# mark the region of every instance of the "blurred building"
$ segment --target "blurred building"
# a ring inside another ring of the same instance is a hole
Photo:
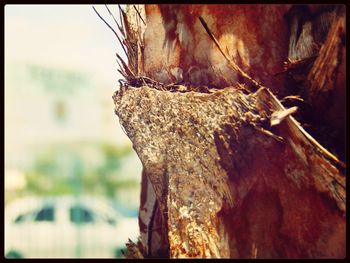
[[[9,5],[4,6],[5,56],[5,171],[4,175],[5,191],[5,224],[13,224],[12,230],[5,231],[5,254],[9,257],[41,257],[63,257],[67,251],[71,251],[70,256],[81,257],[92,250],[83,247],[85,241],[94,242],[103,247],[94,246],[100,252],[108,247],[107,241],[116,244],[124,245],[127,239],[121,232],[132,238],[132,233],[138,233],[137,213],[140,192],[141,170],[142,166],[127,137],[123,132],[114,111],[112,96],[117,87],[118,74],[116,69],[115,52],[121,53],[115,36],[98,18],[90,5]],[[65,217],[59,216],[63,210],[48,210],[45,205],[32,212],[32,198],[46,200],[57,197],[61,208],[63,195],[78,200],[84,196],[96,200],[108,200],[128,224],[110,225],[110,220],[103,220],[103,213],[93,209],[81,211],[82,223],[84,218],[90,222],[80,226],[75,224],[76,210],[65,209]],[[9,209],[16,201],[10,203],[13,199],[30,201],[19,207],[14,221],[9,218]],[[91,221],[89,215],[96,211],[96,221]],[[113,13],[118,12],[118,6],[112,6]],[[83,229],[87,230],[89,237],[84,236]],[[7,250],[6,244],[11,244],[10,239],[14,242]],[[60,249],[56,242],[67,247]],[[22,250],[18,244],[22,244],[27,248]],[[31,210],[27,218],[25,209]],[[53,217],[53,211],[57,211],[57,218]],[[66,224],[62,224],[62,218],[66,218]],[[100,10],[105,6],[95,6]],[[106,230],[98,229],[98,224]],[[37,242],[32,242],[34,236]]]
[[[25,187],[23,180],[23,174],[33,166],[37,157],[50,150],[63,150],[59,160],[62,165],[62,176],[74,176],[72,158],[67,153],[66,148],[77,152],[84,164],[88,166],[98,165],[101,161],[101,148],[96,146],[103,144],[111,144],[117,147],[131,147],[130,141],[120,128],[117,117],[114,113],[114,106],[110,92],[95,80],[82,72],[43,66],[36,64],[13,61],[6,61],[5,70],[5,182],[12,182],[7,184],[8,190],[18,189]],[[140,181],[141,165],[135,153],[123,157],[120,169],[115,175],[120,180],[131,180]],[[134,190],[126,195],[121,193],[116,194],[121,198],[127,199],[137,205],[138,199],[138,184]]]

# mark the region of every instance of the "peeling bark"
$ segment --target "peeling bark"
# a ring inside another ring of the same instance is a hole
[[[295,121],[290,116],[273,132],[283,138],[283,143],[261,132],[259,128],[268,127],[268,121],[261,120],[261,115],[269,115],[277,108],[267,91],[263,89],[248,95],[231,87],[211,94],[193,93],[174,93],[166,91],[160,91],[147,87],[133,88],[128,86],[115,93],[116,112],[139,157],[154,188],[163,218],[167,221],[170,257],[222,257],[245,258],[251,257],[250,245],[256,247],[258,257],[342,257],[345,252],[345,178],[331,161],[326,158],[300,131]],[[239,225],[244,225],[244,231]]]
[[[275,5],[265,7],[258,5],[252,10],[243,5],[183,6],[145,6],[147,28],[142,35],[136,30],[128,30],[129,41],[138,38],[137,43],[143,43],[143,59],[134,59],[141,53],[131,50],[130,75],[126,66],[123,73],[127,80],[114,95],[115,111],[143,165],[140,213],[139,217],[141,238],[137,244],[129,243],[129,257],[269,258],[345,258],[345,165],[306,131],[291,115],[297,112],[297,107],[285,108],[275,94],[298,95],[316,111],[325,110],[327,103],[317,99],[334,91],[336,102],[345,90],[345,47],[342,40],[345,33],[343,14],[338,12],[335,17],[332,7],[308,6],[308,12],[314,20],[301,29],[301,38],[288,43],[288,33],[298,32],[283,18],[291,6]],[[208,19],[208,23],[215,31],[221,45],[228,46],[241,43],[232,59],[252,77],[262,83],[251,89],[246,81],[230,69],[198,21],[199,14]],[[313,29],[313,43],[317,43],[317,58],[302,57],[300,61],[291,61],[277,79],[274,74],[282,70],[291,46],[298,42],[293,54],[305,55],[304,48],[310,48],[309,25],[317,25],[316,21],[332,21],[329,26]],[[340,114],[345,121],[345,106],[331,108],[329,116]],[[289,83],[298,83],[301,94],[295,94],[295,89],[289,89]],[[344,124],[340,120],[333,125],[345,134]],[[333,121],[326,117],[321,122],[332,127]],[[258,56],[259,49],[265,50],[270,56]],[[220,72],[209,66],[219,61]],[[211,57],[205,62],[204,55],[209,53]],[[130,29],[136,20],[129,19]],[[332,17],[322,13],[324,8]],[[235,14],[232,19],[224,14]],[[297,22],[305,25],[307,19]],[[148,78],[139,76],[143,72]]]

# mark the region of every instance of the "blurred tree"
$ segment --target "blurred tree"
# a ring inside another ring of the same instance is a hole
[[[110,198],[115,197],[115,192],[122,188],[125,188],[138,186],[138,182],[134,180],[120,180],[117,175],[122,165],[122,159],[132,153],[130,146],[119,147],[111,144],[102,143],[97,146],[93,145],[93,149],[101,153],[103,162],[99,162],[91,169],[87,167],[91,161],[91,157],[87,157],[83,155],[82,145],[76,145],[72,147],[65,146],[59,147],[52,147],[41,154],[37,156],[32,169],[27,172],[27,189],[23,191],[33,194],[44,195],[76,194],[78,188],[84,191],[85,194],[94,194],[103,195]],[[78,176],[75,164],[76,162],[81,163]],[[81,177],[77,179],[77,176]]]

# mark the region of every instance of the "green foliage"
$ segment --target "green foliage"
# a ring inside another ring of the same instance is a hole
[[[82,191],[85,193],[93,194],[97,193],[109,197],[113,197],[118,189],[137,186],[138,182],[131,180],[122,181],[118,180],[118,171],[122,165],[122,159],[132,152],[131,147],[117,147],[113,145],[104,143],[96,145],[88,145],[88,147],[92,147],[93,151],[98,151],[103,157],[101,162],[94,166],[90,166],[91,158],[84,156],[83,146],[86,147],[86,144],[82,145],[51,147],[36,159],[32,169],[27,174],[27,191],[37,195],[49,195],[76,194]]]
[[[53,158],[52,154],[45,154],[47,155],[40,156],[36,161],[34,165],[34,170],[36,173],[43,174],[51,174],[54,172],[55,172],[56,165],[54,161],[54,156]]]
[[[27,176],[27,187],[28,191],[37,195],[53,195],[72,194],[74,191],[73,185],[68,183],[67,179],[63,177],[61,177],[53,176],[49,174],[38,173],[31,171]]]

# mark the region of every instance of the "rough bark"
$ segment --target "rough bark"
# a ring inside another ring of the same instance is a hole
[[[308,75],[303,94],[304,98],[310,106],[309,108],[308,117],[315,128],[312,133],[328,147],[332,149],[341,159],[345,159],[345,146],[346,142],[345,137],[346,111],[346,92],[345,71],[346,67],[345,26],[345,16],[341,15],[335,18],[324,45],[323,45],[315,62],[312,66]],[[319,132],[315,132],[315,129],[321,130],[323,134]]]
[[[296,106],[286,110],[276,95],[299,95],[310,105],[313,120],[316,111],[329,112],[312,125],[324,125],[345,135],[345,104],[336,105],[345,90],[345,44],[343,40],[345,33],[344,16],[342,12],[332,7],[309,6],[307,10],[314,19],[312,23],[304,22],[298,42],[290,53],[293,30],[292,24],[294,13],[289,13],[290,20],[284,18],[291,7],[280,5],[250,7],[237,5],[187,6],[152,6],[145,7],[147,26],[141,43],[142,71],[137,63],[129,63],[122,72],[127,80],[114,95],[115,111],[143,165],[140,213],[139,217],[141,238],[137,244],[130,242],[128,257],[215,257],[248,258],[341,258],[345,256],[345,165],[332,153],[317,142],[320,136],[315,139],[290,115],[296,112]],[[235,47],[236,53],[230,56],[235,63],[262,84],[254,85],[238,73],[232,71],[198,21],[198,15],[203,16],[216,34],[221,45]],[[313,27],[312,39],[307,35],[312,25],[321,20],[332,25],[326,29]],[[334,104],[327,110],[327,102],[317,100],[325,94],[334,97]],[[298,105],[301,110],[299,121],[309,122],[310,116]],[[335,151],[340,156],[344,146],[340,143]],[[140,35],[135,29],[127,34]],[[310,43],[315,46],[313,51],[308,50]],[[149,78],[139,77],[141,71]],[[125,23],[137,23],[132,18]],[[341,120],[332,121],[335,116]]]
[[[116,111],[127,134],[132,141],[153,186],[163,215],[167,222],[170,257],[222,257],[245,258],[253,256],[251,250],[256,257],[335,257],[344,255],[345,250],[345,178],[331,162],[302,134],[294,121],[289,117],[275,130],[276,136],[283,137],[283,142],[259,130],[269,124],[260,119],[262,114],[268,116],[274,107],[268,92],[264,89],[252,94],[247,95],[230,87],[212,94],[192,93],[174,93],[166,91],[160,91],[147,87],[134,88],[130,87],[115,94]]]

